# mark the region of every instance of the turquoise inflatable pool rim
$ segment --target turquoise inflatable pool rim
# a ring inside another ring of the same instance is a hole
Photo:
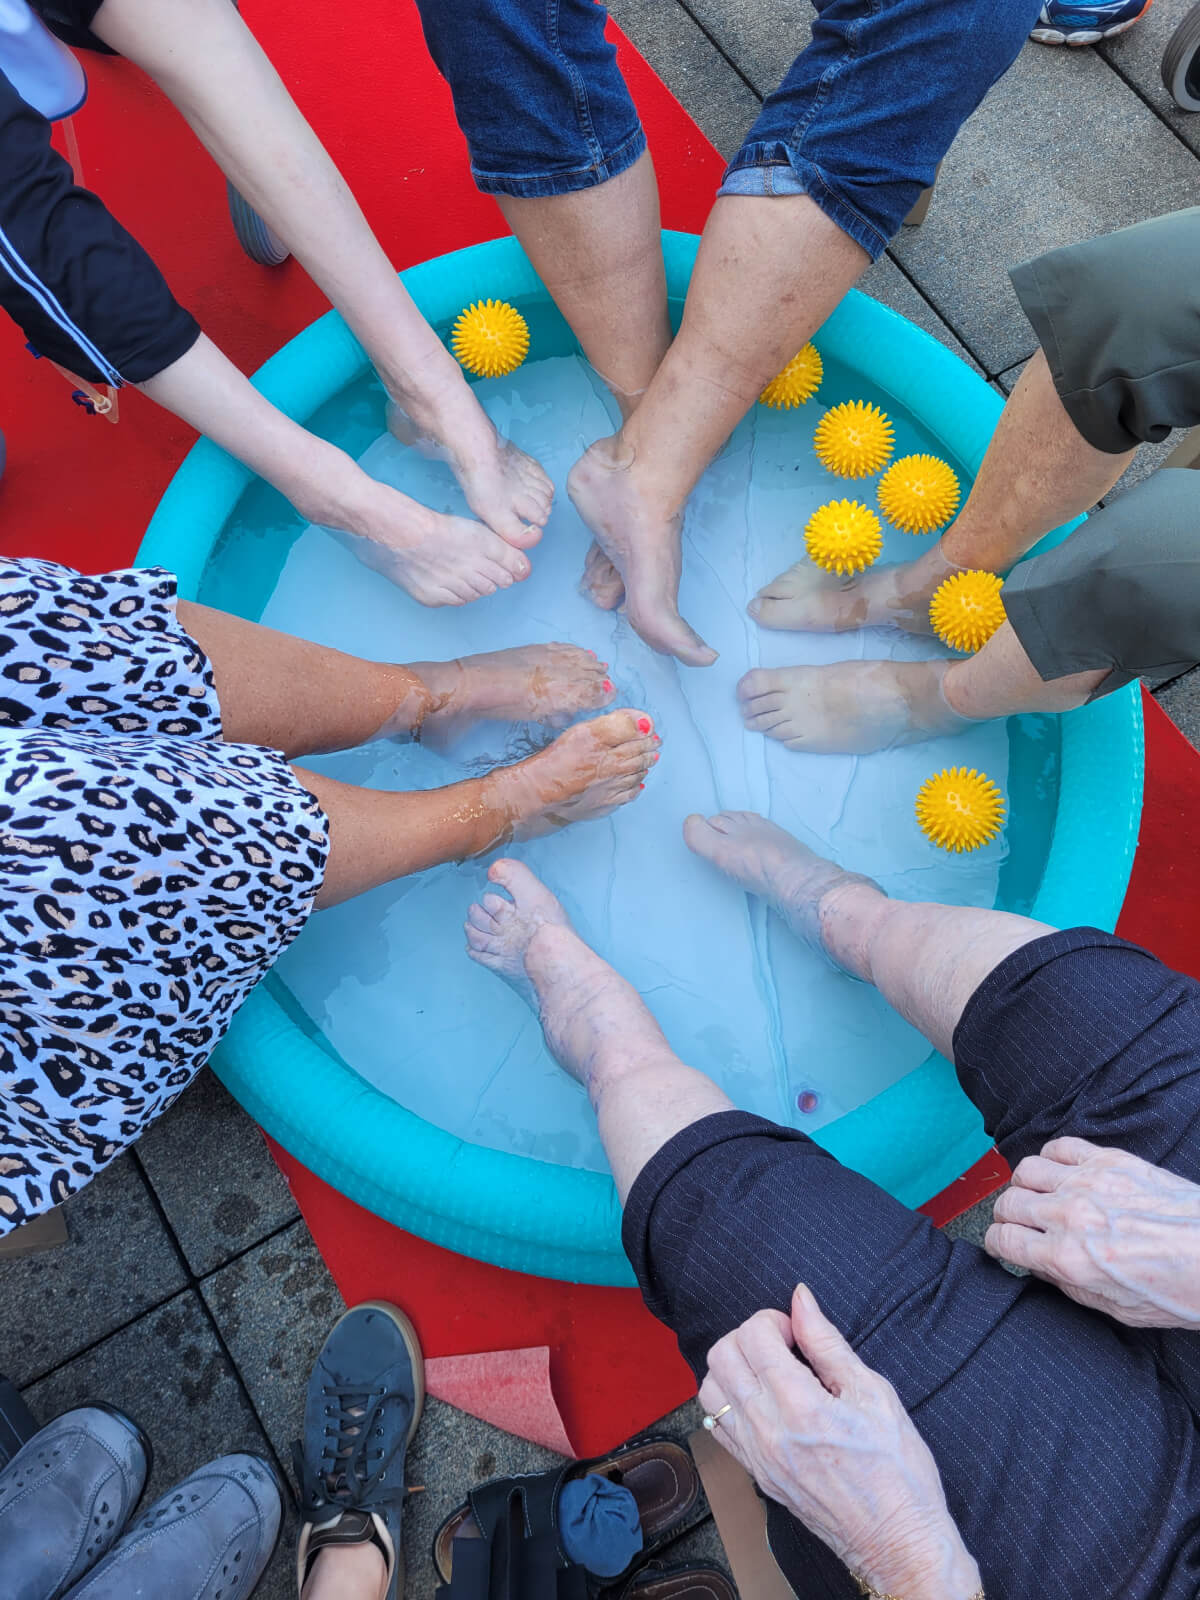
[[[367,1209],[440,1245],[512,1269],[581,1282],[629,1284],[633,1278],[620,1245],[620,1209],[608,1175],[550,1165],[465,1143],[410,1113],[360,1078],[295,1020],[279,980],[270,977],[244,1002],[213,1062],[220,1078],[270,1135],[309,1169]],[[1053,925],[1088,924],[1112,930],[1123,902],[1140,822],[1144,757],[1139,687],[1132,685],[1062,719],[1058,811],[1033,916]],[[816,1135],[820,1144],[910,1205],[920,1204],[955,1180],[990,1147],[980,1119],[961,1093],[950,1064],[935,1053],[916,1071]],[[1003,401],[954,354],[905,318],[852,291],[815,337],[826,356],[860,366],[858,351],[871,350],[871,382],[921,419],[973,475],[981,462]],[[164,495],[137,556],[139,565],[162,565],[176,572],[183,596],[196,598],[219,536],[254,475],[207,439],[194,446]],[[286,414],[301,422],[369,370],[365,353],[337,313],[326,314],[283,348],[255,374],[255,385]],[[481,297],[544,299],[545,292],[516,241],[504,238],[437,258],[401,274],[407,288],[433,325],[448,325],[464,304]],[[692,235],[665,233],[668,290],[676,303],[685,295],[698,243]],[[913,1176],[911,1151],[929,1148],[929,1128],[938,1129],[938,1147]],[[1057,543],[1071,530],[1064,527],[1043,543]]]

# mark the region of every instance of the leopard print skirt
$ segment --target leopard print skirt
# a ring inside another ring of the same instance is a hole
[[[0,1235],[80,1189],[174,1101],[206,1061],[239,1005],[304,925],[323,877],[328,843],[325,816],[276,750],[224,743],[209,661],[176,620],[174,576],[162,570],[122,571],[91,577],[40,560],[0,560]]]

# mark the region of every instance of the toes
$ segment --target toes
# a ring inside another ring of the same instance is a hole
[[[683,836],[687,847],[695,853],[706,856],[713,846],[715,829],[712,820],[704,818],[701,814],[691,814],[685,820],[683,827]]]
[[[774,710],[744,717],[744,725],[748,730],[770,736],[785,738],[795,731],[795,727],[786,713],[780,710]]]
[[[508,582],[521,581],[530,575],[531,565],[527,557],[517,548],[503,540],[495,539],[487,552],[488,563],[499,568],[508,575]]]
[[[642,639],[660,654],[673,656],[686,665],[705,668],[717,660],[717,654],[675,611],[659,609],[648,611],[630,597],[627,601],[627,615],[632,626]]]
[[[745,703],[779,692],[781,687],[776,672],[769,669],[753,669],[741,677],[737,686],[737,693],[739,700]]]
[[[554,900],[551,893],[525,863],[511,858],[502,858],[492,864],[488,872],[489,880],[507,891],[512,898],[511,904],[497,896],[485,896],[483,904],[487,907],[489,899],[495,899],[508,910],[514,905],[519,911],[525,908],[524,903],[542,896]]]
[[[653,721],[644,711],[622,708],[597,719],[587,726],[604,742],[612,747],[653,735]]]
[[[483,903],[475,902],[470,907],[467,914],[467,923],[469,928],[477,931],[481,935],[495,933],[495,918]]]

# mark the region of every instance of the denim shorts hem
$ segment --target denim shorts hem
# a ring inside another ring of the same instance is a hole
[[[890,237],[840,195],[820,167],[797,154],[784,143],[777,141],[745,145],[727,169],[718,195],[746,194],[766,197],[802,193],[809,195],[828,218],[864,249],[873,261],[887,248]]]
[[[483,193],[507,195],[522,198],[542,198],[575,192],[597,186],[619,175],[633,165],[648,146],[640,123],[632,133],[612,150],[604,153],[599,159],[580,166],[547,173],[501,173],[482,170],[472,164],[471,172],[476,186]]]

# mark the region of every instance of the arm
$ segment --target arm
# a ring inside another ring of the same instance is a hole
[[[105,0],[94,18],[94,30],[108,44],[141,66],[172,100],[228,178],[276,232],[343,316],[367,351],[389,392],[421,423],[444,395],[470,392],[458,364],[420,314],[376,240],[353,195],[230,0]]]
[[[950,1514],[934,1459],[888,1382],[863,1364],[835,1327],[824,1317],[810,1291],[800,1284],[793,1297],[790,1316],[770,1309],[759,1313],[714,1345],[699,1400],[712,1415],[729,1405],[713,1435],[751,1474],[764,1494],[783,1505],[836,1554],[870,1592],[906,1600],[979,1600],[981,1578]]]
[[[70,166],[52,147],[50,123],[22,99],[6,77],[0,75],[0,304],[21,327],[35,351],[94,383],[139,383],[185,356],[201,336],[197,322],[174,298],[163,277],[141,246],[109,213],[98,196],[76,186]]]
[[[1138,1157],[1075,1138],[1059,1138],[1017,1165],[1011,1187],[1000,1196],[984,1243],[988,1252],[1047,1279],[1076,1301],[1132,1327],[1200,1329],[1200,1187]]]

